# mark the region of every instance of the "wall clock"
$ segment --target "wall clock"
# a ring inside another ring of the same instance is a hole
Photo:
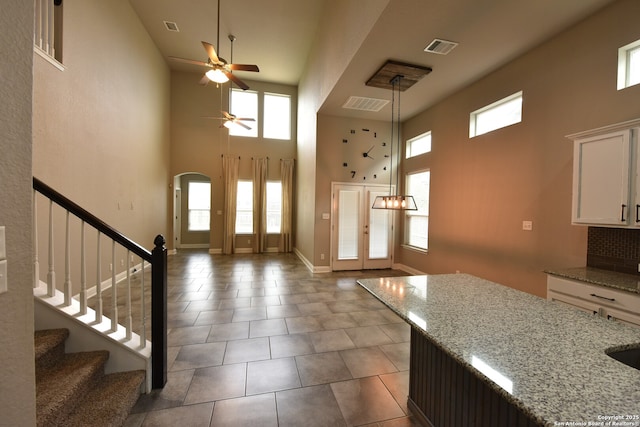
[[[350,136],[342,139],[342,143],[350,145],[344,150],[347,158],[342,164],[343,168],[348,170],[351,180],[358,181],[375,182],[381,179],[383,174],[387,169],[389,154],[389,147],[387,143],[382,141],[377,132],[369,129],[363,128],[360,132],[352,128],[349,133]]]

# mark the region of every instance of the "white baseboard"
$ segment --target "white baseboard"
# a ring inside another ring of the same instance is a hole
[[[101,292],[111,288],[113,282],[111,277],[101,282]],[[115,276],[115,283],[117,284],[127,279],[127,272],[126,270],[119,273]],[[87,295],[87,299],[92,297],[96,295],[97,291],[96,292],[97,286],[92,287],[87,289],[86,293]],[[131,267],[131,276],[138,274],[141,270],[142,266],[141,263]],[[151,268],[151,263],[146,262],[145,265],[145,269]],[[72,297],[80,300],[80,295],[76,294]]]
[[[209,244],[207,243],[203,243],[201,244],[180,244],[179,249],[207,249],[209,248]]]
[[[421,271],[403,264],[397,263],[392,264],[392,269],[404,271],[409,273],[412,275],[425,275],[428,274]]]
[[[330,266],[315,266],[296,248],[294,248],[293,251],[296,255],[305,265],[312,273],[329,273],[332,271]]]
[[[235,254],[248,254],[253,253],[253,249],[251,248],[236,248],[234,251]]]
[[[210,248],[209,250],[209,254],[222,254],[222,248]]]

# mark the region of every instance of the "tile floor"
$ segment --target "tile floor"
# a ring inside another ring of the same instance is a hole
[[[312,274],[294,254],[234,255],[211,255],[203,251],[180,251],[178,255],[168,256],[168,381],[164,389],[141,396],[126,423],[126,427],[151,426],[305,426],[417,426],[407,409],[410,329],[406,323],[355,283],[357,278],[406,275],[401,271],[381,270]]]

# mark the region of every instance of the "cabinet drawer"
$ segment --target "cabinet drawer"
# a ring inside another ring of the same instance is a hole
[[[554,292],[571,296],[605,307],[609,307],[630,312],[636,314],[640,314],[640,296],[626,292],[572,280],[552,276],[548,276],[547,284],[548,290]]]

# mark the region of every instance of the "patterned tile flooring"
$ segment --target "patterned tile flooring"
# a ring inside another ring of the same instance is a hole
[[[267,254],[211,255],[203,251],[182,251],[168,258],[168,381],[164,389],[141,396],[126,423],[126,427],[151,426],[305,426],[418,426],[407,410],[410,329],[407,324],[358,285],[357,278],[407,275],[402,271],[376,270],[312,274],[294,254]]]

